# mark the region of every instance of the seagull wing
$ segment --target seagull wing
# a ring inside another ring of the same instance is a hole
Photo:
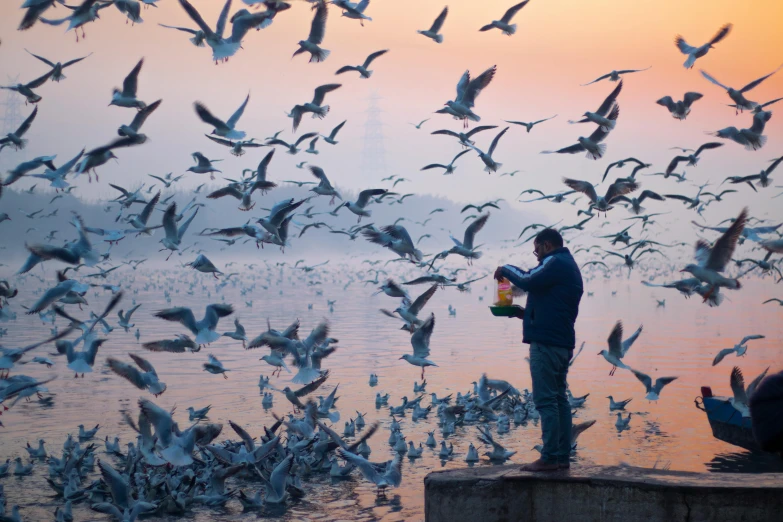
[[[583,193],[594,203],[597,199],[597,194],[593,185],[587,181],[583,181],[566,178],[563,178],[563,182],[572,189],[579,192]]]
[[[227,124],[212,114],[202,102],[194,102],[194,108],[199,118],[204,122],[212,126],[217,130],[226,131],[230,131],[231,129]]]
[[[133,353],[129,353],[129,355],[139,368],[144,371],[152,374],[157,375],[155,370],[151,363],[147,360]]]
[[[643,325],[639,325],[641,326],[627,339],[622,342],[622,355],[625,356],[630,348],[637,339],[641,333],[643,329]]]
[[[327,84],[317,87],[314,91],[314,96],[312,102],[315,105],[321,106],[323,104],[324,100],[326,94],[335,90],[342,86],[340,84]]]
[[[490,214],[488,213],[479,217],[472,222],[466,229],[464,235],[463,244],[462,242],[463,247],[471,251],[473,248],[475,236],[485,225],[488,219]]]
[[[745,388],[744,377],[740,368],[735,366],[732,371],[730,377],[730,385],[736,402],[747,405],[748,399]]]
[[[641,383],[645,386],[647,390],[652,390],[652,382],[651,378],[647,375],[643,373],[633,369],[631,371]]]
[[[240,106],[232,115],[227,122],[228,127],[233,129],[243,114],[246,107],[249,101],[249,93],[245,100]]]
[[[40,77],[28,82],[25,86],[31,89],[34,89],[43,85],[52,75],[55,69],[53,69],[48,72]]]
[[[687,55],[692,54],[698,49],[690,45],[685,41],[683,37],[678,35],[675,39],[675,43],[676,45],[682,53]]]
[[[138,132],[150,114],[156,110],[162,101],[159,99],[136,113],[130,125],[131,128]]]
[[[175,307],[162,310],[154,314],[157,317],[168,321],[179,322],[194,333],[198,331],[195,318],[190,308],[182,307]]]
[[[710,46],[720,42],[722,40],[729,34],[733,26],[733,25],[729,23],[720,28],[718,32],[712,38],[709,43]]]
[[[186,0],[179,0],[180,5],[184,8],[186,12],[190,17],[200,28],[204,33],[207,38],[213,38],[217,36],[213,30],[209,27],[203,19],[198,11]],[[230,0],[228,2],[230,5]]]
[[[373,60],[374,60],[380,56],[388,52],[388,49],[384,50],[383,50],[375,52],[369,55],[365,60],[363,64],[364,69],[365,68],[369,67]]]
[[[441,29],[448,13],[448,6],[446,6],[434,21],[429,30],[430,32],[434,33],[438,33]]]
[[[605,116],[609,112],[616,100],[623,87],[623,82],[622,79],[609,95],[605,99],[598,109],[596,110],[596,114],[601,116]]]
[[[608,187],[605,197],[606,201],[610,203],[616,198],[630,193],[636,190],[640,185],[636,182],[615,182]]]
[[[362,208],[366,206],[372,196],[382,195],[387,193],[388,191],[385,189],[376,188],[378,189],[369,189],[361,191],[356,202],[357,206],[362,207]]]
[[[699,156],[701,152],[705,150],[709,150],[721,147],[725,144],[718,142],[709,142],[703,144],[698,148],[694,154],[694,156]]]
[[[36,106],[33,111],[22,123],[16,131],[15,133],[19,138],[26,133],[29,129],[38,112],[38,106]]]
[[[309,42],[317,45],[321,44],[325,35],[325,28],[328,12],[328,10],[326,2],[320,2],[317,7],[316,12],[312,21],[310,32],[308,38]]]
[[[430,317],[425,320],[424,324],[415,331],[411,337],[411,344],[413,348],[413,355],[416,357],[427,358],[430,354],[430,340],[434,327],[435,321],[434,314],[431,314]]]
[[[718,86],[719,86],[725,90],[727,91],[731,88],[721,83],[704,70],[700,70],[700,72],[704,78],[705,78],[712,83]]]
[[[457,100],[467,107],[473,107],[475,100],[482,90],[487,87],[494,77],[497,67],[494,65],[474,79],[469,81],[461,98]]]
[[[438,288],[438,284],[433,284],[430,288],[418,296],[408,307],[408,311],[414,315],[418,315],[427,303]]]
[[[737,351],[733,348],[725,348],[727,349],[722,349],[715,357],[712,363],[712,367],[720,363],[726,356],[736,352]]]
[[[622,344],[623,328],[622,321],[617,321],[607,340],[610,354],[621,360],[624,354]]]
[[[683,99],[683,103],[688,107],[690,107],[692,103],[702,98],[704,96],[700,93],[694,92],[686,92]]]
[[[293,392],[299,398],[303,397],[313,392],[321,386],[327,379],[329,375],[328,371],[323,373],[320,377],[309,384]]]
[[[233,184],[226,187],[217,190],[205,196],[209,199],[216,199],[221,198],[225,196],[232,196],[238,200],[242,199],[244,194]]]
[[[706,268],[717,271],[723,271],[728,262],[730,261],[736,246],[738,240],[746,224],[748,212],[745,207],[736,220],[729,228],[715,243],[712,248],[708,259],[705,265]]]
[[[487,154],[491,157],[498,143],[500,138],[508,131],[509,127],[506,127],[500,132],[496,136],[491,143],[491,145]]]
[[[55,67],[55,64],[45,58],[35,54],[26,49],[25,50],[26,52],[51,67]]]
[[[123,82],[123,88],[122,93],[124,96],[128,96],[132,97],[136,96],[137,89],[138,85],[138,76],[144,61],[143,57],[125,78]]]
[[[594,83],[598,82],[611,76],[611,73],[608,73],[601,76],[590,82],[585,84],[581,84],[581,86],[585,86],[590,85]]]
[[[753,340],[760,339],[764,339],[765,337],[764,335],[760,335],[756,334],[757,335],[749,335],[744,337],[740,343],[742,345],[746,344],[748,341]]]
[[[509,23],[514,16],[515,16],[517,12],[527,5],[530,0],[525,0],[509,8],[505,13],[501,19],[501,22],[505,23]]]
[[[107,357],[107,363],[110,369],[115,373],[128,381],[139,389],[143,390],[147,388],[147,384],[144,380],[141,372],[136,368],[131,365],[122,362],[112,357]]]

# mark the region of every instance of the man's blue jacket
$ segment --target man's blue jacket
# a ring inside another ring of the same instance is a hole
[[[523,342],[528,344],[534,342],[573,349],[575,345],[575,332],[574,327],[583,290],[583,283],[579,268],[567,247],[562,247],[554,250],[541,259],[538,266],[529,271],[524,271],[512,265],[504,265],[500,273],[515,286],[528,293],[523,322]]]

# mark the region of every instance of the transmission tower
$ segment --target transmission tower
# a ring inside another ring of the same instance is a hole
[[[367,117],[364,126],[365,131],[363,139],[363,145],[361,167],[363,175],[369,175],[381,177],[386,175],[386,162],[383,131],[383,124],[379,116],[383,112],[378,103],[382,99],[375,91],[368,97],[368,107],[366,111]]]
[[[4,98],[0,103],[0,121],[2,121],[2,135],[15,131],[23,121],[24,119],[21,113],[21,106],[22,104],[20,94],[14,91],[8,90],[4,90],[5,94]],[[8,76],[8,85],[17,85],[19,76],[12,78]]]

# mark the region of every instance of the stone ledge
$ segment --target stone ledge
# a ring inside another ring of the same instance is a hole
[[[425,479],[425,515],[428,522],[476,521],[485,522],[524,520],[538,522],[577,520],[581,522],[616,520],[623,522],[648,521],[783,521],[783,474],[728,474],[700,473],[629,467],[573,466],[570,470],[551,473],[533,473],[519,471],[519,465],[502,466],[487,466],[432,472]]]

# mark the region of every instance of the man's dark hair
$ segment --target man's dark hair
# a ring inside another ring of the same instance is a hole
[[[533,243],[542,244],[548,241],[553,247],[558,248],[563,247],[563,239],[560,233],[556,230],[552,228],[546,228],[537,234]]]

